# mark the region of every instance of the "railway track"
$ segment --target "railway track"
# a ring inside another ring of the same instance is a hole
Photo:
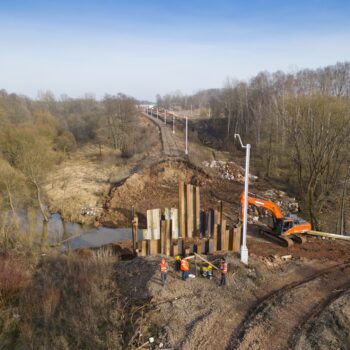
[[[298,338],[297,334],[301,333],[301,327],[313,317],[321,312],[337,295],[337,291],[350,287],[350,262],[336,265],[318,272],[303,280],[291,283],[279,289],[268,294],[253,305],[249,310],[245,318],[233,335],[227,349],[289,349],[296,344]]]
[[[163,118],[162,116],[156,117],[152,115],[146,114],[148,113],[143,113],[143,115],[149,119],[159,127],[161,135],[162,145],[164,155],[167,157],[183,158],[184,156],[184,152],[180,152],[178,144],[178,139],[174,134],[173,136],[171,128],[164,123]]]

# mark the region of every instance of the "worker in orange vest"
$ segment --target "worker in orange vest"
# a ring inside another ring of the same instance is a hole
[[[182,272],[182,280],[186,281],[189,276],[189,263],[185,256],[181,259],[180,268]]]
[[[161,261],[160,265],[161,281],[163,286],[164,286],[167,280],[167,278],[169,267],[168,263],[167,263],[165,258],[162,258]]]
[[[226,281],[228,266],[224,258],[221,259],[220,267],[221,277],[220,286],[222,286],[226,285]]]

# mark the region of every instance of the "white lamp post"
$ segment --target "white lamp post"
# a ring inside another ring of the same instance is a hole
[[[248,250],[246,242],[247,242],[247,220],[248,198],[248,194],[249,174],[249,170],[250,150],[251,146],[252,145],[248,144],[244,146],[242,142],[241,138],[239,134],[235,134],[234,137],[239,139],[239,141],[241,145],[241,147],[246,149],[245,175],[244,197],[244,208],[243,212],[244,214],[243,223],[243,233],[241,249],[241,260],[244,264],[248,264]]]
[[[185,133],[186,137],[185,135],[186,138],[185,143],[185,154],[188,155],[188,118],[186,115],[186,122]]]
[[[173,130],[172,131],[174,135],[175,133],[175,114],[173,114]]]

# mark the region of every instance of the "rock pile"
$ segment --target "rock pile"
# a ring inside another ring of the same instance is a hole
[[[208,167],[212,169],[215,169],[218,173],[220,178],[231,181],[235,181],[244,184],[245,169],[238,165],[234,162],[230,161],[219,161],[213,160],[210,162],[206,161],[202,162],[203,166]],[[258,177],[251,174],[249,176],[250,181],[256,181]]]

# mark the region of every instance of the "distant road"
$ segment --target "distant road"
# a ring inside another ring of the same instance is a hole
[[[147,113],[143,112],[143,115],[146,117],[158,126],[160,130],[163,150],[164,155],[168,157],[175,157],[180,158],[184,157],[184,151],[181,152],[179,148],[179,139],[177,134],[172,134],[172,118],[169,118],[168,124],[166,126],[163,120],[157,118],[147,114]]]

